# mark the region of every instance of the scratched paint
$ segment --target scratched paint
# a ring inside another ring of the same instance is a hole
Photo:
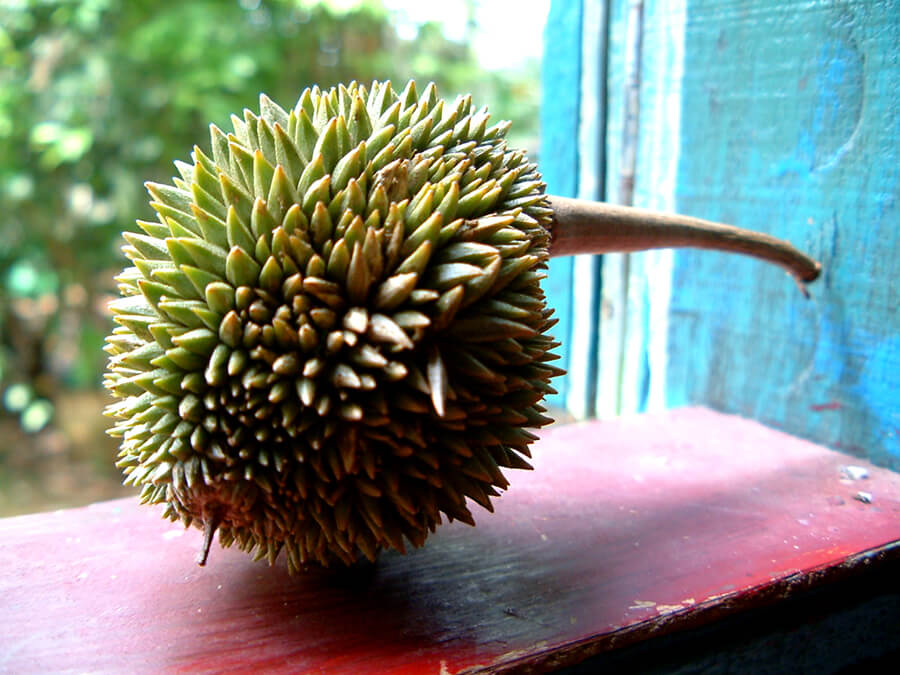
[[[191,564],[199,532],[167,539],[173,525],[133,499],[98,504],[81,509],[0,520],[0,672],[257,672],[402,673],[473,672],[479,664],[542,672],[600,651],[688,628],[843,578],[846,574],[888,572],[900,533],[900,475],[859,462],[869,477],[861,481],[844,481],[845,456],[750,422],[697,408],[644,417],[545,429],[534,449],[535,472],[521,472],[492,515],[479,513],[475,529],[458,522],[443,527],[426,546],[404,556],[386,552],[376,564],[338,572],[314,567],[289,578],[283,558],[271,569],[235,549],[218,550],[205,569]],[[851,497],[863,487],[875,499],[870,506]],[[111,534],[113,519],[122,525]]]
[[[792,172],[802,174],[834,168],[855,145],[860,127],[864,95],[863,57],[856,45],[850,39],[831,40],[820,47],[815,62],[815,89],[817,93],[816,102],[808,111],[809,119],[803,125],[794,153],[790,157],[774,164],[774,174],[780,177]],[[809,76],[804,75],[798,84],[798,88],[808,87]]]

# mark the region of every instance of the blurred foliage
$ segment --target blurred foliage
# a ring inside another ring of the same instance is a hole
[[[0,513],[41,507],[15,508],[22,496],[10,487],[10,472],[34,469],[37,488],[44,483],[41,464],[49,456],[95,462],[110,475],[114,445],[103,437],[102,397],[98,392],[105,359],[101,342],[112,326],[104,306],[114,289],[112,278],[122,265],[119,233],[139,218],[152,219],[142,182],[167,180],[173,173],[172,160],[187,159],[193,144],[208,145],[208,123],[225,125],[230,113],[256,106],[259,91],[289,107],[305,86],[377,79],[436,81],[443,96],[472,92],[477,104],[489,104],[494,117],[514,119],[514,141],[534,148],[537,122],[538,67],[519,73],[490,73],[480,70],[467,43],[447,40],[438,24],[422,24],[415,39],[400,39],[389,14],[377,1],[315,3],[301,0],[6,0],[0,3],[0,393]],[[92,402],[82,410],[74,400],[78,389]],[[68,503],[97,498],[90,490]],[[67,415],[62,406],[80,409],[80,415]],[[66,428],[67,421],[90,429]],[[52,505],[67,503],[61,496]]]

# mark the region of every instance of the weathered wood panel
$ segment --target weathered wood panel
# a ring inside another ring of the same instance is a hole
[[[690,0],[685,28],[677,208],[685,213],[760,229],[787,238],[821,258],[825,268],[824,279],[811,288],[815,300],[806,303],[782,274],[757,263],[714,254],[680,253],[676,257],[668,334],[667,402],[671,405],[699,402],[753,417],[834,447],[868,457],[878,463],[900,468],[900,229],[900,2],[890,1],[799,2]]]
[[[544,33],[544,52],[542,82],[540,168],[549,193],[572,197],[577,195],[579,158],[578,145],[581,68],[582,22],[582,0],[567,0],[551,2]],[[571,258],[557,258],[550,261],[548,277],[544,284],[549,304],[554,310],[559,322],[551,332],[561,343],[559,367],[569,370],[573,319],[573,262]],[[547,399],[554,406],[565,407],[568,388],[568,377],[559,377],[552,383],[559,393]]]
[[[552,428],[535,446],[535,472],[517,472],[493,515],[481,512],[475,529],[457,523],[440,528],[424,548],[405,556],[386,554],[376,564],[340,574],[314,569],[291,579],[282,560],[272,570],[239,552],[215,547],[206,569],[192,564],[201,534],[161,520],[158,510],[140,506],[134,498],[79,509],[0,520],[0,672],[248,672],[425,673],[488,672],[573,663],[590,655],[707,622],[900,560],[900,475],[866,465],[870,477],[851,481],[840,470],[851,458],[748,421],[696,408],[652,416]],[[861,490],[872,494],[868,505],[853,497]]]

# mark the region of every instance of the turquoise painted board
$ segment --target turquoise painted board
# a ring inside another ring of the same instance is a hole
[[[634,205],[664,211],[676,210],[675,196],[679,143],[685,0],[638,3],[627,0],[612,0],[610,7],[608,71],[607,83],[606,192],[609,201],[628,201],[627,182],[622,177],[634,172]],[[609,254],[603,257],[601,325],[598,349],[600,354],[597,409],[603,417],[665,408],[666,343],[672,263],[671,251],[653,251],[645,253]],[[637,128],[626,122],[629,94],[635,85],[638,90]],[[629,165],[630,148],[636,148],[634,167]]]
[[[811,289],[815,299],[808,303],[779,271],[753,261],[709,253],[679,252],[675,258],[667,335],[666,404],[702,403],[751,417],[836,448],[864,456],[879,464],[900,468],[900,155],[900,1],[801,2],[686,1],[679,157],[674,203],[680,212],[763,230],[788,239],[819,257],[825,266],[825,277]]]
[[[578,136],[581,66],[582,9],[580,0],[555,0],[551,5],[545,30],[545,42],[542,78],[541,141],[539,164],[548,192],[562,196],[575,196],[578,184]],[[571,366],[569,349],[572,327],[573,299],[572,295],[573,265],[571,258],[559,258],[551,260],[545,286],[549,303],[559,321],[552,331],[555,338],[562,343],[559,366],[568,370]],[[568,386],[567,377],[560,377],[553,383],[559,394],[547,398],[550,404],[564,408]]]

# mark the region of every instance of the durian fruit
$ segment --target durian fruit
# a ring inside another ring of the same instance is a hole
[[[110,433],[122,438],[118,464],[146,503],[165,505],[164,515],[205,529],[204,561],[214,530],[225,547],[234,544],[272,562],[283,548],[292,572],[311,561],[351,563],[361,555],[373,560],[379,549],[421,545],[443,518],[473,523],[467,498],[491,511],[491,498],[508,486],[502,468],[527,468],[532,428],[550,423],[541,402],[555,374],[551,320],[540,285],[548,255],[550,212],[536,166],[504,142],[509,123],[489,124],[487,109],[475,110],[469,96],[445,103],[431,84],[419,95],[412,81],[399,93],[388,83],[305,90],[294,108],[285,110],[262,95],[259,112],[232,118],[231,134],[211,126],[211,151],[194,148],[191,163],[178,162],[173,185],[147,184],[159,222],[138,222],[143,233],[126,233],[124,252],[132,263],[117,279],[122,298],[110,303],[117,327],[106,342],[111,357],[105,385],[119,399],[107,412],[120,420]]]
[[[164,516],[204,529],[199,564],[205,563],[215,531],[222,546],[234,545],[272,563],[283,549],[292,573],[311,562],[350,564],[362,556],[372,560],[380,550],[420,546],[443,519],[474,523],[467,499],[491,511],[491,499],[508,486],[503,468],[527,468],[532,431],[551,422],[541,402],[556,374],[552,320],[540,284],[551,248],[558,254],[685,245],[737,250],[777,261],[807,281],[813,262],[783,242],[718,224],[545,196],[540,174],[523,152],[506,147],[507,122],[490,125],[487,110],[474,108],[470,96],[447,103],[431,84],[419,95],[412,81],[399,93],[386,82],[356,85],[307,89],[290,111],[261,96],[259,112],[233,116],[231,134],[212,126],[210,151],[195,146],[191,163],[175,162],[179,174],[170,185],[147,184],[158,222],[137,222],[143,232],[126,232],[124,251],[132,263],[117,279],[122,297],[110,304],[117,326],[106,341],[110,360],[105,385],[119,399],[107,409],[118,421],[110,433],[122,438],[118,464],[129,483],[141,486],[141,502],[164,505]]]

